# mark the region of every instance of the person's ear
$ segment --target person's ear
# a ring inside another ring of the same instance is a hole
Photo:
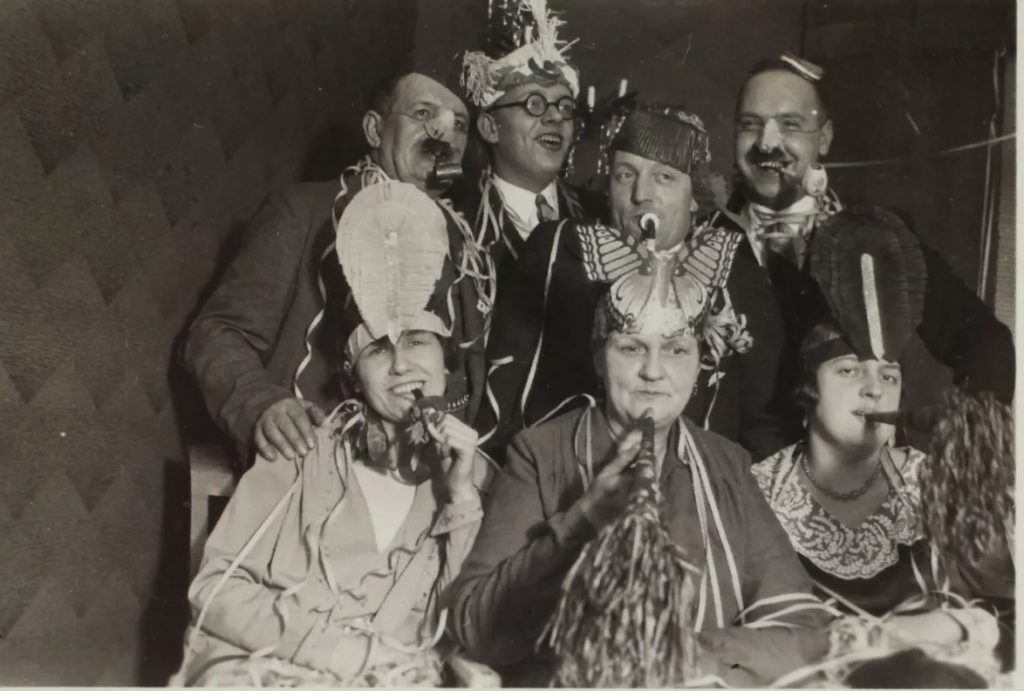
[[[828,154],[833,137],[833,125],[831,120],[827,120],[821,127],[818,150],[819,156],[824,156]]]
[[[372,149],[376,149],[380,147],[382,139],[381,131],[383,116],[375,110],[368,110],[363,117],[362,123],[364,135],[367,142]]]
[[[477,119],[477,130],[484,142],[493,145],[498,143],[499,139],[499,125],[493,115],[485,111],[481,111]]]

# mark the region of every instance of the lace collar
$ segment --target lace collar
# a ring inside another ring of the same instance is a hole
[[[824,572],[847,580],[872,578],[898,561],[898,545],[909,545],[923,538],[919,477],[919,465],[928,457],[912,447],[901,447],[906,456],[902,469],[886,473],[891,485],[890,491],[880,506],[855,528],[847,527],[826,511],[799,480],[800,462],[805,450],[801,443],[784,449],[752,467],[752,471],[761,489],[796,551]]]

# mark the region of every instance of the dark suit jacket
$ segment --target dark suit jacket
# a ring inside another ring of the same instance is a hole
[[[530,288],[524,285],[524,276],[534,273],[535,260],[531,258],[535,253],[517,231],[503,207],[499,193],[492,185],[488,202],[497,213],[499,223],[497,237],[481,230],[479,205],[475,210],[478,238],[486,244],[494,262],[498,282],[496,303],[492,319],[487,358],[490,369],[508,354],[510,340],[517,343],[512,348],[516,353],[531,346],[527,343],[539,329],[540,312],[532,307],[525,307],[523,300],[531,300],[526,295]],[[521,427],[509,397],[514,395],[508,387],[509,376],[523,368],[520,356],[511,369],[501,366],[488,376],[488,399],[483,401],[474,426],[483,435],[491,435],[485,439],[484,448],[495,457],[502,458],[511,435]],[[558,182],[559,212],[562,218],[603,217],[607,210],[607,198],[602,194]],[[474,201],[478,206],[481,202],[478,196]]]

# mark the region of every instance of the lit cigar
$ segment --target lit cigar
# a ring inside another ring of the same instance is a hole
[[[881,424],[899,425],[919,430],[928,430],[936,424],[941,412],[939,407],[929,406],[902,410],[859,413],[866,421]]]

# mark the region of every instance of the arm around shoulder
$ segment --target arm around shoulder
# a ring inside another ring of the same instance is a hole
[[[227,268],[219,284],[190,328],[184,352],[185,362],[194,374],[210,413],[244,451],[250,447],[256,419],[270,405],[292,395],[289,390],[270,381],[264,366],[274,346],[293,297],[306,245],[313,237],[311,218],[290,195],[279,193],[271,196],[253,219],[238,254]]]

